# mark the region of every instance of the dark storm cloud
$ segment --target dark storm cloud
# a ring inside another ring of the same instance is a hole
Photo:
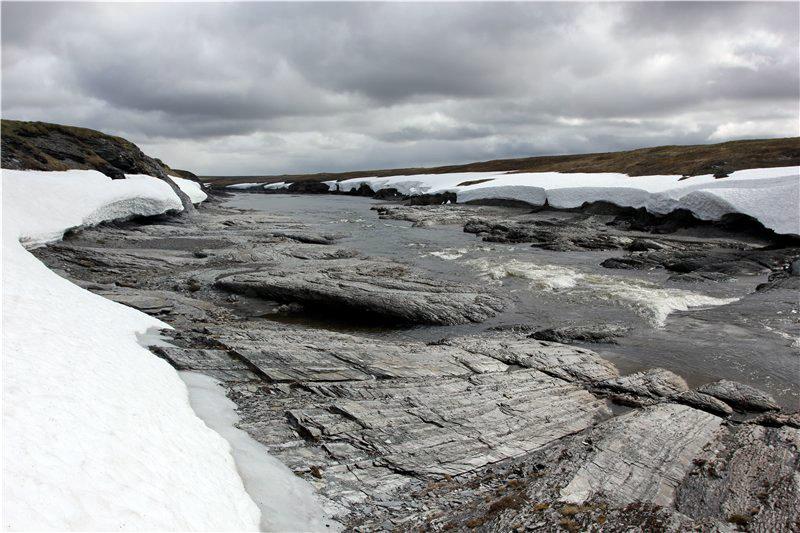
[[[438,164],[488,158],[622,149],[654,144],[715,142],[732,138],[797,135],[800,89],[798,3],[696,3],[555,4],[542,3],[428,3],[24,4],[2,3],[2,116],[77,124],[127,136],[155,155],[203,173],[269,173]]]

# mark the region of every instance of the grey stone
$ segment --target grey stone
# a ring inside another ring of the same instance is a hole
[[[652,399],[660,399],[689,390],[685,380],[672,372],[662,368],[655,368],[621,377],[607,380],[597,384],[598,388],[616,393],[625,394]]]
[[[714,397],[697,391],[691,390],[674,395],[669,399],[681,403],[721,416],[725,417],[729,416],[733,413],[733,409],[724,402]]]
[[[724,380],[714,382],[704,385],[696,389],[700,392],[717,398],[738,409],[749,411],[761,411],[778,410],[779,406],[771,396],[764,392],[754,387],[734,381]]]
[[[601,437],[590,460],[584,464],[573,478],[561,491],[562,501],[574,503],[583,503],[595,496],[601,495],[614,505],[625,505],[637,502],[644,502],[662,506],[672,506],[676,489],[692,467],[694,458],[698,456],[706,445],[717,438],[723,420],[708,413],[683,405],[664,403],[632,412],[605,423],[600,431]]]
[[[263,298],[284,302],[299,302],[309,311],[317,310],[323,313],[347,311],[357,316],[379,317],[404,323],[439,324],[455,324],[483,321],[499,312],[504,306],[502,300],[488,293],[483,288],[430,279],[406,266],[389,262],[344,259],[327,261],[323,263],[306,262],[291,270],[267,270],[224,277],[215,282],[217,287],[231,292],[250,294]]]
[[[630,329],[620,324],[581,324],[543,329],[535,332],[529,337],[539,340],[566,343],[576,341],[582,342],[603,343],[614,343],[616,338],[624,336]]]

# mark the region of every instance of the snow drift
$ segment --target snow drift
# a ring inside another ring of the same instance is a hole
[[[97,171],[42,172],[3,170],[3,428],[3,528],[9,530],[256,530],[261,513],[244,488],[227,442],[198,419],[189,404],[186,387],[172,367],[137,343],[137,337],[151,328],[167,327],[161,321],[83,290],[52,272],[24,248],[59,239],[67,229],[135,215],[154,215],[181,208],[181,202],[166,182],[149,176],[136,176],[123,180],[112,180]],[[177,179],[176,183],[196,202],[205,196],[195,182]]]
[[[623,207],[644,208],[653,213],[666,214],[676,209],[686,209],[702,220],[716,220],[729,213],[738,213],[751,216],[779,234],[800,234],[800,166],[736,171],[726,178],[716,179],[711,175],[695,176],[685,179],[675,175],[641,176],[636,177],[615,173],[566,173],[548,172],[507,174],[503,173],[481,172],[362,178],[327,183],[331,191],[348,192],[367,184],[373,191],[392,188],[405,195],[435,194],[446,192],[455,193],[459,202],[492,199],[516,200],[535,205],[548,205],[558,208],[574,208],[588,202],[606,201]]]

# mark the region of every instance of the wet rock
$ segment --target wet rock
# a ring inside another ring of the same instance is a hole
[[[494,315],[503,308],[503,302],[481,288],[429,279],[407,267],[396,263],[347,259],[326,261],[322,263],[307,261],[291,271],[263,271],[224,277],[216,282],[217,287],[231,292],[248,294],[281,302],[298,302],[309,311],[326,313],[347,311],[357,316],[388,319],[403,323],[438,324],[457,324],[469,322],[480,322]]]
[[[634,252],[627,256],[618,258],[610,258],[600,263],[605,268],[649,270],[659,268],[680,274],[697,273],[703,275],[710,273],[732,276],[759,275],[782,270],[788,259],[797,255],[800,251],[796,248],[766,248],[745,250],[726,248],[709,248],[705,245],[705,249],[687,249],[654,250],[643,252]]]
[[[670,371],[662,368],[655,368],[621,377],[607,380],[597,384],[597,388],[617,394],[629,395],[647,400],[658,400],[687,391],[688,387],[684,379]]]
[[[693,273],[676,274],[670,275],[667,281],[689,283],[700,283],[704,282],[725,283],[735,281],[735,278],[725,274],[717,272],[691,272]]]
[[[671,400],[688,405],[692,407],[724,417],[730,416],[733,412],[733,409],[725,403],[712,396],[692,390],[680,393],[671,397]]]
[[[737,382],[726,380],[721,380],[698,387],[697,391],[712,396],[725,402],[735,408],[747,411],[760,411],[779,410],[779,406],[772,397],[760,390],[751,386]]]
[[[660,250],[665,248],[665,245],[651,239],[645,239],[639,238],[634,240],[625,248],[629,251],[639,251]]]
[[[530,335],[530,338],[547,341],[565,343],[577,341],[581,342],[602,343],[614,343],[616,338],[624,336],[630,329],[620,324],[584,324],[582,325],[575,325],[539,330]]]
[[[465,232],[480,235],[484,241],[504,243],[531,243],[532,246],[555,251],[586,250],[612,250],[625,247],[632,242],[632,238],[596,230],[597,226],[589,219],[583,217],[574,220],[566,219],[555,220],[535,219],[520,221],[504,220],[500,221],[477,218],[469,220],[464,227]]]
[[[322,234],[307,232],[276,232],[271,235],[278,237],[308,244],[313,244],[330,245],[341,239],[341,235]]]
[[[384,219],[402,220],[412,222],[415,227],[423,227],[437,225],[464,224],[472,218],[478,216],[485,216],[498,215],[502,213],[507,214],[510,210],[485,207],[450,204],[443,205],[388,205],[376,206],[371,209],[378,212],[379,218]]]
[[[671,506],[675,497],[675,490],[692,468],[692,460],[697,457],[708,443],[716,439],[723,420],[708,413],[682,405],[665,403],[628,413],[604,423],[598,430],[601,436],[597,442],[592,456],[561,491],[562,501],[580,504],[601,493],[613,505],[626,505],[636,502],[643,502],[663,506]]]
[[[330,192],[327,184],[321,182],[311,181],[301,181],[290,183],[286,188],[289,193],[316,194],[326,194]]]

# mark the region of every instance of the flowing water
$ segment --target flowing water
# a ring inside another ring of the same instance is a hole
[[[763,276],[742,277],[730,283],[669,283],[665,271],[636,271],[605,269],[599,263],[622,252],[553,252],[518,244],[486,243],[456,225],[416,228],[406,221],[380,220],[371,207],[383,203],[369,198],[342,196],[239,194],[227,202],[228,206],[262,211],[306,224],[314,231],[346,235],[338,244],[374,257],[385,257],[426,270],[431,276],[491,286],[512,302],[504,312],[481,324],[395,328],[293,316],[276,319],[297,324],[393,339],[431,341],[451,336],[476,333],[498,326],[524,324],[538,329],[590,322],[615,322],[631,327],[630,333],[615,344],[585,344],[615,363],[623,373],[659,366],[669,369],[684,377],[691,387],[721,378],[738,380],[767,390],[787,407],[798,408],[800,377],[800,348],[795,331],[768,319],[786,309],[763,298],[750,305],[755,287],[767,279]],[[800,305],[796,305],[788,312],[796,314]]]

